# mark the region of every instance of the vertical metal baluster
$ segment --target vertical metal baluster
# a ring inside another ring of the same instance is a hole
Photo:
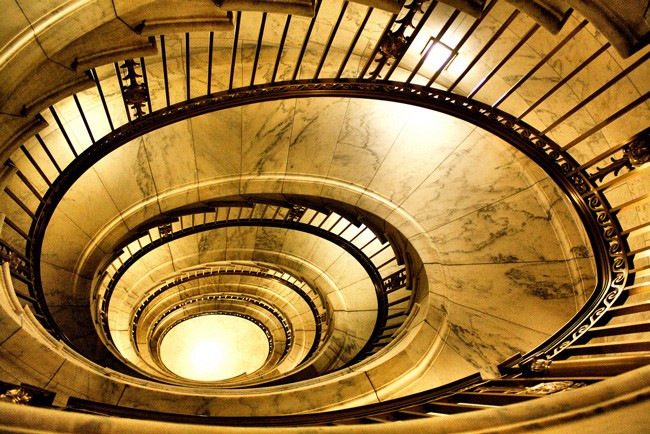
[[[266,20],[267,14],[265,11],[262,15],[262,17],[258,37],[256,48],[252,70],[251,77],[250,86],[254,86],[255,77],[262,45],[263,38]]]
[[[296,62],[296,66],[292,76],[292,81],[296,80],[306,49],[308,43],[315,23],[317,19],[321,4],[323,0],[316,0],[316,6],[314,15],[311,20],[303,41],[300,52],[298,58]]]
[[[331,31],[327,42],[313,78],[317,79],[321,71],[334,39],[339,28],[348,6],[348,0],[344,1],[344,2],[337,20],[334,26]]]
[[[207,79],[207,94],[208,96],[211,92],[212,70],[213,56],[214,36],[214,32],[210,32],[209,43],[209,47],[208,51],[209,53]]]
[[[167,67],[166,50],[165,44],[164,35],[160,35],[161,48],[161,52],[163,71],[164,82],[166,101],[166,106],[169,107],[170,105],[170,98],[169,87]]]
[[[228,89],[231,90],[233,89],[233,82],[235,70],[237,49],[238,45],[239,34],[241,21],[241,12],[237,12],[235,31],[232,51],[231,70],[230,69],[229,85]]]
[[[282,36],[280,42],[277,55],[271,80],[271,83],[275,82],[280,63],[283,52],[283,50],[288,32],[291,20],[291,15],[288,15],[286,20],[285,25]]]
[[[355,34],[346,54],[341,64],[337,73],[336,78],[338,79],[340,78],[351,55],[372,13],[374,9],[373,7],[369,7],[365,16],[356,33]]]

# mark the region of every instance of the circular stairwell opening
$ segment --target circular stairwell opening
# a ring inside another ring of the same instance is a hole
[[[175,374],[186,379],[198,381],[219,381],[254,372],[264,365],[269,353],[269,344],[266,336],[260,327],[247,319],[231,315],[209,314],[188,319],[172,327],[162,340],[160,352],[163,364]]]

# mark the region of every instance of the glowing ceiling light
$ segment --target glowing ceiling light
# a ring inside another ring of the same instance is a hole
[[[200,381],[218,381],[257,371],[265,362],[269,353],[269,344],[265,334],[260,327],[247,319],[231,315],[207,314],[184,321],[171,328],[162,340],[160,348],[160,356],[163,363],[168,369],[183,378]]]
[[[443,67],[448,68],[455,58],[457,54],[450,46],[432,37],[430,37],[420,54],[423,55],[424,61],[424,66],[428,69],[436,71]]]

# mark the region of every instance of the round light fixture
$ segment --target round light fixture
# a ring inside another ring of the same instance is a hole
[[[254,372],[263,366],[269,353],[269,343],[263,330],[251,321],[237,316],[218,314],[208,314],[183,321],[171,328],[162,341],[160,349],[161,360],[170,371],[184,378],[199,381],[219,381]]]

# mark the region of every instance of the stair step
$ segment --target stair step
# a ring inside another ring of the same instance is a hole
[[[437,401],[427,403],[408,408],[408,410],[433,416],[434,415],[449,415],[470,412],[493,407],[491,406],[484,406],[460,404]]]
[[[591,328],[587,333],[590,338],[611,336],[635,333],[641,333],[650,331],[650,322],[636,322],[630,323],[604,326]]]
[[[567,355],[579,355],[604,354],[638,352],[643,352],[650,351],[650,341],[629,341],[625,342],[617,342],[577,345],[569,346],[562,352]]]
[[[650,293],[650,282],[644,282],[629,286],[624,289],[629,295],[635,295],[647,293]]]
[[[460,393],[456,393],[444,399],[448,402],[451,401],[455,403],[470,404],[476,404],[490,406],[499,406],[506,405],[538,398],[536,395],[512,394],[497,393],[483,392],[462,392]]]
[[[644,301],[638,303],[626,304],[618,306],[611,307],[602,317],[608,316],[609,317],[618,316],[650,311],[650,301]]]

